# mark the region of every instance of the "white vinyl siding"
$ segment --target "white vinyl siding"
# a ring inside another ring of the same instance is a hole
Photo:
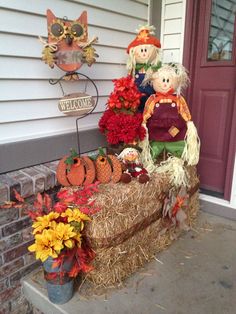
[[[161,41],[163,49],[163,62],[182,62],[183,51],[184,31],[185,20],[186,0],[162,0],[162,12],[161,35]]]
[[[78,71],[88,76],[95,81],[99,91],[99,101],[95,112],[80,121],[79,125],[81,129],[87,129],[96,128],[102,111],[104,111],[107,98],[113,88],[112,79],[118,78],[127,74],[125,65],[127,58],[126,49],[128,45],[135,37],[138,26],[147,23],[148,11],[148,1],[121,0],[117,1],[102,0],[0,0],[0,87],[1,91],[0,98],[0,144],[66,133],[75,132],[75,117],[68,117],[61,113],[57,107],[58,99],[63,96],[58,84],[53,86],[49,84],[49,79],[57,79],[65,73],[58,68],[51,69],[41,60],[42,44],[38,41],[38,36],[47,37],[47,26],[46,9],[51,9],[54,14],[62,19],[65,15],[71,20],[77,19],[84,9],[88,11],[89,37],[98,36],[99,40],[95,47],[99,57],[96,63],[89,67],[85,65]],[[80,83],[76,82],[62,83],[65,93],[83,91],[85,87],[83,79]],[[86,91],[93,96],[96,90],[89,84]]]

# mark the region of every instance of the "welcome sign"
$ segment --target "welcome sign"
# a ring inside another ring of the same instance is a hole
[[[58,106],[59,110],[65,114],[70,115],[75,115],[79,116],[87,114],[91,111],[92,111],[95,105],[95,101],[94,101],[93,97],[85,93],[74,93],[65,96],[59,100],[59,102]]]

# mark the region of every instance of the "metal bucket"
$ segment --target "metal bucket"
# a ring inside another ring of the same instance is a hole
[[[67,302],[72,298],[73,294],[74,278],[69,277],[67,273],[68,272],[70,271],[73,264],[73,260],[65,260],[61,266],[52,268],[54,267],[53,266],[54,259],[50,257],[43,263],[44,273],[44,275],[46,282],[48,297],[51,302],[57,304],[63,304]],[[62,274],[62,271],[66,273]]]

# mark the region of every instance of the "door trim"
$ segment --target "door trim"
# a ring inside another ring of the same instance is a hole
[[[194,83],[195,69],[195,65],[194,52],[196,48],[197,44],[196,40],[198,29],[197,27],[199,19],[200,11],[200,1],[192,0],[187,0],[186,10],[184,40],[183,59],[183,63],[185,67],[189,70],[189,75],[192,86]],[[224,199],[230,200],[232,186],[233,176],[234,165],[236,150],[236,140],[235,142],[236,134],[236,93],[235,91],[234,100],[234,109],[233,111],[231,128],[229,144],[229,151],[227,163],[225,184],[224,191]],[[191,110],[192,99],[192,95],[191,90],[189,87],[186,92],[186,99]],[[236,79],[236,70],[235,72],[235,81]]]

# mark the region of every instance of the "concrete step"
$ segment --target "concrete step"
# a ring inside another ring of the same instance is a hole
[[[236,269],[235,265],[236,257],[235,243],[236,233],[236,222],[201,212],[196,227],[192,230],[184,234],[166,250],[158,254],[155,259],[126,281],[122,287],[105,291],[96,291],[102,295],[95,296],[95,292],[88,284],[84,284],[80,290],[75,292],[73,298],[67,303],[63,305],[55,305],[48,300],[41,269],[37,270],[22,280],[25,295],[34,306],[46,314],[109,314],[159,314],[184,314],[188,313],[195,314],[235,314],[236,276]]]

